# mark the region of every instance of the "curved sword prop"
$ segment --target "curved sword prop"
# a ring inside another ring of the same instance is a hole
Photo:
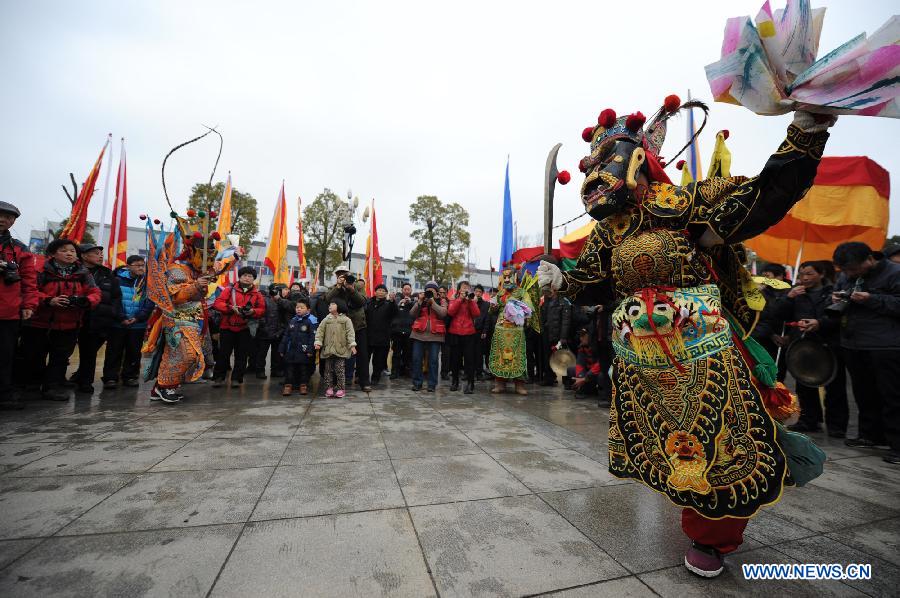
[[[557,156],[562,144],[558,142],[550,151],[547,158],[545,170],[544,205],[544,252],[549,255],[552,249],[553,211],[553,205],[556,181],[559,173],[556,162]]]

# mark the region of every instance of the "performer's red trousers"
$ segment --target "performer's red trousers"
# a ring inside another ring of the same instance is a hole
[[[743,542],[743,532],[749,519],[742,519],[726,517],[718,520],[705,518],[692,509],[686,507],[682,512],[682,528],[685,534],[692,540],[704,545],[713,547],[721,553],[724,554],[735,551]]]

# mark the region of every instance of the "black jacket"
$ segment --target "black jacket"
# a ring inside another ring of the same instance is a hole
[[[397,312],[397,305],[393,302],[387,299],[379,300],[373,297],[368,300],[365,310],[366,316],[368,335],[368,344],[371,346],[390,346],[391,327],[393,319]]]
[[[823,285],[819,292],[808,292],[791,299],[786,294],[776,301],[776,306],[774,310],[775,318],[782,321],[799,321],[805,319],[814,319],[820,322],[819,331],[806,335],[830,345],[838,345],[838,328],[836,320],[827,315],[826,308],[832,303],[831,298],[833,290],[833,285]],[[800,332],[793,328],[791,336],[799,336]]]
[[[85,320],[85,326],[88,330],[96,332],[104,332],[112,328],[120,326],[123,318],[122,299],[122,293],[117,276],[107,267],[99,265],[92,269],[88,269],[101,293],[101,301],[95,309],[87,313]]]
[[[486,328],[488,327],[489,318],[490,302],[483,299],[478,299],[476,302],[478,306],[480,314],[473,322],[476,330],[479,334],[487,332]]]
[[[293,311],[294,305],[289,300],[278,297],[266,296],[265,298],[266,310],[260,322],[256,338],[263,340],[276,340],[280,338],[286,328],[286,324],[290,319],[285,320],[284,315],[287,312]]]
[[[772,344],[771,335],[781,335],[784,323],[786,319],[779,303],[785,298],[788,291],[785,289],[775,289],[769,286],[764,285],[761,291],[766,301],[765,306],[759,317],[758,321],[751,334],[752,338],[760,342],[768,348]]]
[[[863,280],[859,290],[870,293],[870,298],[864,303],[849,302],[839,320],[841,345],[845,348],[859,350],[900,349],[900,265],[882,258]],[[842,273],[835,286],[836,290],[849,290],[853,288],[856,280],[848,280]]]
[[[568,342],[571,334],[572,312],[572,306],[570,301],[564,297],[559,296],[555,299],[547,297],[541,309],[542,329],[549,344],[553,345],[560,341]]]
[[[314,346],[317,324],[310,314],[302,317],[295,314],[294,318],[290,321],[279,344],[278,350],[286,363],[315,363],[315,351]]]
[[[396,299],[397,308],[391,323],[391,334],[402,334],[407,336],[411,334],[411,330],[414,319],[410,316],[410,311],[416,301],[411,297],[407,299],[401,296]]]

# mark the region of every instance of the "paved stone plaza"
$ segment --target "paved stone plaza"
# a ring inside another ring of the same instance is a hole
[[[380,388],[368,395],[355,391],[349,400],[281,398],[275,385],[250,381],[240,390],[188,385],[189,401],[173,407],[149,402],[146,389],[106,392],[67,403],[33,402],[25,412],[0,412],[0,596],[403,596],[418,597],[551,595],[569,598],[603,596],[896,596],[900,580],[900,469],[881,462],[880,452],[848,449],[840,442],[817,438],[830,457],[825,475],[803,489],[787,489],[781,501],[750,522],[741,551],[729,558],[726,573],[713,582],[694,577],[680,565],[687,542],[681,533],[679,512],[662,497],[637,484],[616,479],[607,472],[606,411],[590,401],[574,401],[560,389],[535,391],[527,398],[489,396],[484,382],[475,394],[410,392],[406,383]],[[744,581],[739,563],[795,563],[872,563],[872,581]]]

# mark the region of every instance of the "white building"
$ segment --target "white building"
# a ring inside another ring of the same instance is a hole
[[[390,258],[382,256],[382,266],[384,283],[391,290],[398,290],[405,282],[412,282],[414,289],[424,288],[425,280],[412,281],[412,273],[407,270],[405,259],[401,256]],[[271,272],[263,264],[266,247],[264,241],[254,240],[242,263],[258,269],[262,273],[259,281],[261,285],[268,285],[272,280]],[[480,284],[487,288],[495,286],[497,279],[497,274],[485,269],[480,269],[470,263],[464,270],[461,280],[468,280],[472,285]],[[146,256],[146,230],[142,227],[128,227],[128,255],[137,254]],[[42,252],[49,240],[49,231],[32,230],[29,244],[33,252]],[[351,270],[361,278],[364,266],[365,254],[353,252],[350,262]],[[297,246],[288,244],[288,265],[295,269],[299,266]],[[87,229],[96,239],[98,235],[98,223],[88,222]],[[333,272],[327,272],[325,278],[326,285],[334,284]],[[355,245],[365,247],[365,236],[361,240],[358,236]],[[59,229],[59,223],[49,222],[48,228],[54,230]],[[307,271],[310,279],[315,275],[315,266]],[[108,235],[108,226],[104,234]]]

